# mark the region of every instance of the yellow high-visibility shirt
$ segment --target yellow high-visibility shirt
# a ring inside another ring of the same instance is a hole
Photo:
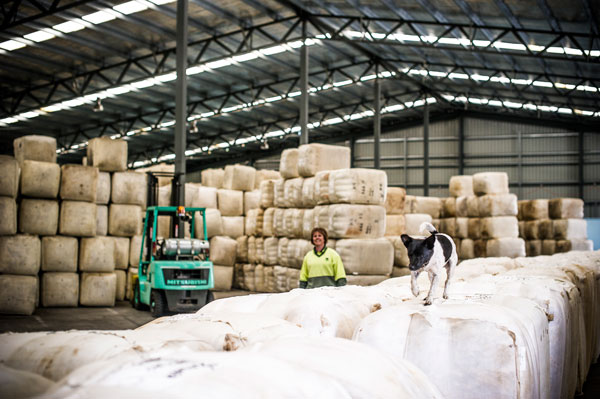
[[[314,249],[307,253],[304,258],[300,273],[299,284],[299,288],[315,288],[325,286],[341,286],[346,285],[346,275],[341,258],[335,250],[325,247],[321,252],[317,253]]]

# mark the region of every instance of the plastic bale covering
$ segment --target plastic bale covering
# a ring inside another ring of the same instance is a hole
[[[548,201],[549,212],[550,218],[555,219],[580,219],[584,217],[584,203],[582,199],[576,198],[555,198]]]
[[[97,168],[88,166],[69,164],[66,165],[62,165],[61,170],[60,197],[64,200],[71,200],[92,202],[95,203],[96,199],[98,177],[99,173]]]
[[[284,226],[284,221],[285,209],[283,208],[275,208],[275,210],[273,214],[273,234],[280,237],[285,235],[284,230],[285,224]]]
[[[227,266],[232,266],[235,264],[236,256],[237,244],[236,240],[228,237],[220,236],[216,236],[210,239],[210,260],[215,264]]]
[[[106,236],[108,233],[108,206],[104,205],[96,205],[96,235],[101,236]]]
[[[115,300],[117,301],[121,301],[125,300],[126,288],[126,282],[127,278],[125,270],[116,270],[112,273],[114,273],[116,277],[116,283]]]
[[[500,238],[489,239],[486,244],[486,255],[489,257],[507,257],[511,258],[524,257],[526,256],[525,246],[525,242],[522,238],[510,237],[504,237]]]
[[[465,196],[474,195],[473,188],[473,176],[467,175],[458,175],[456,176],[451,176],[449,183],[449,192],[452,197],[458,197]]]
[[[2,223],[0,223],[0,235],[13,235],[17,233],[17,207],[15,199],[11,197],[0,196],[0,220],[2,220]]]
[[[404,215],[394,214],[386,214],[385,232],[385,236],[397,236],[405,233],[406,229],[406,224]]]
[[[296,178],[285,180],[284,185],[284,203],[289,207],[298,207],[302,206],[302,194],[303,178]]]
[[[480,218],[469,218],[468,221],[468,238],[474,239],[478,239],[481,238],[482,230],[482,222]]]
[[[283,237],[278,240],[278,264],[284,266],[288,266],[290,265],[290,261],[288,259],[288,248],[290,241],[291,240],[285,237]]]
[[[525,241],[526,251],[526,256],[529,257],[538,256],[542,255],[542,240],[527,240]]]
[[[411,213],[420,214],[429,214],[434,219],[440,218],[442,210],[443,203],[441,199],[437,197],[431,197],[415,196],[415,201]]]
[[[142,235],[136,235],[131,237],[130,241],[129,258],[129,266],[137,268],[139,264],[139,260],[140,256],[142,241]],[[145,248],[146,246],[148,244],[145,244]]]
[[[43,307],[77,307],[79,298],[79,275],[76,273],[52,272],[46,272],[42,274],[41,287],[41,303]]]
[[[222,235],[230,237],[234,239],[244,235],[244,225],[245,223],[244,216],[237,216],[231,217],[225,216],[221,218],[222,220],[223,230]]]
[[[558,240],[581,239],[587,239],[587,221],[584,219],[558,219],[554,221],[553,225],[554,235],[554,239]]]
[[[28,199],[24,198],[21,202],[19,212],[19,233],[42,235],[46,236],[57,235],[59,207],[58,202],[54,200]]]
[[[224,173],[223,188],[233,190],[248,191],[252,191],[254,188],[256,172],[256,169],[250,166],[241,165],[235,164],[237,165],[229,165],[225,166]]]
[[[264,211],[263,218],[263,229],[262,227],[263,236],[267,237],[269,236],[273,236],[274,234],[273,224],[274,214],[276,209],[274,208],[268,208]]]
[[[214,209],[218,209],[217,194],[217,189],[213,187],[196,186],[197,196],[193,200],[192,207],[209,208]]]
[[[243,272],[245,289],[249,290],[250,291],[256,291],[255,278],[255,271],[256,265],[252,264],[244,264],[243,268]]]
[[[444,199],[442,199],[443,204],[442,205],[442,216],[445,218],[456,217],[456,197],[448,197]]]
[[[58,195],[61,177],[61,169],[59,165],[54,163],[27,160],[23,162],[21,172],[21,185],[20,189],[21,195],[36,198],[56,198]],[[13,172],[10,167],[7,171]],[[8,167],[6,164],[1,167]],[[10,182],[5,183],[10,184]]]
[[[279,239],[275,237],[264,238],[263,244],[264,246],[264,265],[278,265],[278,245]]]
[[[16,275],[6,274],[2,274],[0,277],[0,286],[3,288],[0,291],[0,314],[9,314],[30,315],[35,311],[39,288],[38,276],[31,276]]]
[[[330,171],[321,171],[316,174],[315,178],[314,197],[318,205],[325,205],[330,203],[329,192],[329,179]]]
[[[274,205],[274,188],[275,180],[265,180],[260,183],[260,189],[259,187],[260,195],[260,200],[259,204],[262,209],[272,208]]]
[[[284,192],[284,187],[285,181],[284,179],[281,179],[274,181],[273,192],[274,197],[273,198],[273,203],[274,207],[285,207],[288,205],[285,203]]]
[[[79,271],[86,272],[112,272],[115,268],[115,245],[113,237],[95,237],[91,238],[81,238],[79,261]]]
[[[525,220],[549,219],[549,200],[545,199],[537,199],[535,200],[527,200],[523,201],[521,209],[522,219]]]
[[[518,237],[518,219],[514,216],[497,216],[493,217],[489,217],[481,218],[482,226],[482,238],[489,238],[512,237]]]
[[[223,187],[224,171],[223,169],[216,168],[214,169],[206,169],[201,172],[201,180],[203,186],[212,187],[219,189]]]
[[[329,206],[329,235],[334,238],[376,238],[383,237],[385,232],[385,210],[384,206],[370,205],[337,204]]]
[[[5,155],[0,155],[0,196],[5,196],[13,198],[17,196],[19,188],[20,170],[19,164],[15,158]]]
[[[95,203],[100,204],[106,205],[109,203],[111,196],[111,189],[112,181],[110,173],[106,172],[99,172],[98,179],[96,197]]]
[[[248,191],[244,193],[244,215],[247,215],[250,210],[252,209],[256,209],[260,208],[260,202],[261,194],[259,190],[254,190],[252,191]]]
[[[344,239],[336,241],[336,249],[343,261],[345,270],[347,274],[369,275],[387,275],[391,274],[394,262],[394,246],[386,239]]]
[[[254,189],[259,191],[260,187],[260,186],[263,181],[281,179],[281,175],[278,171],[274,170],[262,169],[257,169],[256,172],[255,182]]]
[[[347,285],[366,286],[371,286],[376,285],[383,281],[388,279],[391,276],[387,275],[347,275]]]
[[[0,273],[23,275],[37,275],[40,268],[41,250],[41,241],[37,236],[31,235],[16,235],[12,236],[0,236]]]
[[[107,306],[112,307],[115,303],[117,277],[114,273],[97,273],[83,272],[80,276],[80,297],[79,301],[82,306]]]
[[[484,195],[479,197],[479,202],[478,207],[480,216],[517,216],[518,212],[517,201],[517,196],[514,194],[492,194],[490,195]]]
[[[404,214],[405,206],[406,189],[399,187],[387,187],[385,201],[384,205],[386,209],[386,214],[396,215],[400,215]]]
[[[76,272],[78,263],[78,241],[76,237],[54,236],[47,237],[43,237],[41,241],[41,270],[47,272]]]
[[[298,168],[298,162],[299,150],[294,148],[289,149],[284,149],[281,153],[279,169],[280,174],[283,179],[287,179],[299,177]]]
[[[307,208],[311,208],[317,205],[317,201],[315,197],[315,185],[316,181],[315,177],[309,177],[303,179],[301,194],[301,206]]]
[[[223,223],[221,214],[219,210],[215,209],[206,209],[205,213],[207,233],[208,238],[220,235],[224,235],[223,230]],[[203,219],[199,213],[196,213],[194,220],[195,225],[194,228],[194,232],[195,238],[205,239],[204,235],[203,224]]]
[[[556,253],[556,240],[552,240],[546,239],[547,240],[542,240],[542,255],[552,255]]]
[[[218,202],[218,206],[222,216],[242,216],[244,211],[243,200],[244,199],[242,191],[238,191],[226,189],[219,189],[217,192]]]
[[[27,398],[40,395],[56,386],[53,382],[39,375],[21,370],[10,368],[0,364],[0,397],[7,398]]]
[[[108,234],[115,236],[131,237],[135,235],[141,234],[142,228],[142,208],[137,205],[111,204],[109,207]]]
[[[350,148],[341,146],[318,144],[314,143],[302,145],[298,148],[298,171],[300,176],[306,177],[315,176],[317,172],[328,170],[346,169],[350,168]]]
[[[416,214],[405,214],[406,234],[412,236],[416,235],[419,236],[425,234],[419,230],[422,223],[427,222],[431,223],[432,219],[431,215],[427,214],[420,214],[414,213]]]
[[[128,144],[126,140],[120,139],[113,140],[109,137],[98,137],[90,140],[87,149],[88,164],[99,168],[99,170],[107,172],[117,172],[127,170]]]
[[[255,243],[256,247],[256,262],[259,263],[264,263],[264,255],[265,257],[264,248],[264,238],[262,237],[256,237]]]
[[[130,239],[126,237],[111,237],[114,243],[114,257],[115,269],[127,270],[129,264],[129,259]]]
[[[112,203],[119,204],[139,205],[143,208],[146,208],[147,192],[147,176],[144,174],[136,172],[117,172],[112,175],[112,182],[111,199]]]
[[[236,262],[248,262],[248,236],[241,236],[236,239],[237,244],[236,251]]]
[[[305,209],[303,214],[302,237],[306,239],[310,239],[311,237],[311,232],[314,227],[314,209]]]
[[[37,135],[27,135],[16,139],[13,141],[14,153],[15,157],[20,164],[22,164],[24,160],[31,160],[56,163],[57,156],[56,149],[56,139],[52,137]]]
[[[331,203],[345,203],[375,205],[385,205],[387,186],[387,175],[384,171],[372,169],[351,168],[353,169],[343,169],[331,171],[329,176],[328,185],[329,199]]]
[[[231,266],[213,265],[214,279],[214,290],[219,291],[228,291],[232,289],[233,276],[234,268]]]

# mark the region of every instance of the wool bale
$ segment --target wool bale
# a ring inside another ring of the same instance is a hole
[[[497,216],[493,217],[489,217],[481,218],[482,224],[482,238],[490,238],[513,237],[518,237],[518,221],[516,216]]]
[[[52,237],[43,237],[41,241],[41,270],[45,272],[76,272],[78,263],[78,241],[76,237],[54,236]]]
[[[159,206],[171,206],[171,187],[170,185],[167,185],[159,187],[158,192],[158,196],[157,200]]]
[[[279,246],[278,245],[279,239],[275,237],[264,238],[263,244],[264,246],[264,265],[274,265],[278,264],[278,250]]]
[[[412,214],[405,214],[406,234],[412,236],[416,235],[419,236],[425,234],[420,231],[420,227],[423,222],[427,222],[432,223],[432,218],[430,214],[418,213]]]
[[[517,203],[518,210],[518,214],[517,216],[520,221],[523,220],[524,220],[523,213],[523,208],[528,200],[518,200]]]
[[[475,196],[468,196],[467,198],[466,196],[467,216],[470,217],[480,217],[479,206],[479,197]]]
[[[112,272],[115,268],[115,245],[113,237],[100,237],[86,238],[82,238],[80,243],[79,264],[79,271],[86,272]]]
[[[254,290],[257,292],[269,292],[267,277],[268,272],[262,264],[259,264],[254,267],[253,271],[254,283]]]
[[[474,240],[469,238],[464,238],[461,242],[461,243],[458,255],[461,260],[471,259],[475,258],[475,254],[474,247],[475,247]]]
[[[298,172],[300,176],[306,177],[315,176],[317,172],[328,170],[346,169],[350,167],[350,160],[351,152],[349,147],[313,143],[299,146],[298,151]]]
[[[525,238],[525,221],[519,220],[518,224],[519,232],[519,237]]]
[[[298,162],[299,150],[296,148],[291,148],[289,149],[284,149],[281,153],[280,159],[279,170],[280,174],[283,179],[287,179],[299,177],[298,168]]]
[[[260,190],[260,199],[259,204],[261,208],[265,209],[269,208],[274,207],[274,190],[275,180],[265,180],[260,183],[259,192]]]
[[[234,165],[229,165],[225,166],[224,172],[223,187],[224,189],[244,191],[252,191],[254,188],[256,172],[255,167],[236,164]]]
[[[150,172],[175,173],[175,164],[156,164],[148,167],[140,168],[136,169],[137,172],[142,173],[146,175]],[[158,186],[160,187],[168,185],[171,185],[172,181],[172,177],[166,176],[155,176],[158,181]]]
[[[244,192],[244,215],[247,215],[249,210],[253,209],[257,209],[260,208],[260,204],[261,194],[259,190],[255,190],[251,191],[248,191]]]
[[[508,193],[510,194],[495,194],[485,195],[478,197],[478,205],[479,215],[483,217],[494,216],[517,216],[518,212],[517,201],[517,195]]]
[[[290,241],[287,237],[283,237],[278,240],[278,264],[283,266],[287,266],[291,263],[288,257],[288,248]]]
[[[469,218],[468,221],[468,237],[472,239],[478,239],[481,237],[482,223],[481,219],[479,218]]]
[[[303,178],[299,177],[285,180],[284,185],[284,198],[283,200],[287,207],[302,207],[302,196]]]
[[[273,215],[273,235],[276,236],[280,237],[285,235],[285,226],[284,222],[285,210],[284,208],[275,208]]]
[[[98,177],[99,173],[97,168],[93,167],[70,164],[61,166],[60,198],[64,200],[71,200],[93,202],[95,203],[96,199]]]
[[[555,250],[557,253],[573,251],[593,251],[593,241],[586,239],[571,239],[567,240],[556,240],[556,248]]]
[[[299,269],[290,268],[286,268],[287,280],[287,284],[288,290],[290,290],[295,289],[299,287],[299,283],[300,271]]]
[[[318,205],[325,205],[330,203],[329,190],[329,181],[330,171],[319,171],[315,176],[314,198],[316,199]]]
[[[330,236],[334,238],[376,238],[383,237],[385,232],[385,207],[376,205],[335,204],[329,206],[329,227],[327,230]]]
[[[273,201],[274,207],[286,207],[288,206],[285,201],[284,192],[285,179],[280,179],[275,181],[274,182],[274,187],[273,189],[274,197]]]
[[[486,253],[487,257],[507,257],[511,258],[524,257],[526,256],[525,246],[525,242],[522,238],[510,237],[504,237],[500,238],[496,238],[488,240],[486,246]]]
[[[387,180],[387,175],[384,171],[373,169],[351,168],[353,169],[339,169],[330,172],[328,184],[329,199],[331,203],[345,203],[375,205],[384,205],[386,200]]]
[[[257,263],[256,248],[256,237],[254,236],[249,236],[247,242],[248,249],[247,253],[248,263],[253,264]]]
[[[314,245],[308,240],[303,239],[294,240],[295,242],[292,247],[292,252],[289,251],[290,247],[288,244],[288,252],[290,267],[300,269],[302,265],[304,258],[308,252],[313,251]],[[328,240],[327,245],[330,249],[335,249],[335,240]]]
[[[508,175],[504,172],[481,172],[473,175],[473,190],[475,195],[496,194],[505,194],[509,193]]]
[[[411,209],[411,213],[420,214],[429,214],[434,219],[439,219],[442,212],[443,203],[441,199],[437,197],[431,197],[415,196],[415,200]]]
[[[541,219],[540,221],[539,219],[538,234],[539,232],[540,239],[553,239],[554,237],[554,223],[552,219]]]
[[[138,268],[140,257],[140,255],[143,235],[136,235],[131,237],[130,241],[129,256],[129,263],[130,267]],[[145,244],[145,248],[148,246]]]
[[[222,216],[242,216],[244,211],[243,200],[244,200],[244,196],[242,191],[238,191],[226,189],[219,189],[217,192],[218,204],[218,208]]]
[[[523,236],[525,239],[532,240],[537,240],[542,239],[541,235],[539,231],[540,224],[541,224],[539,220],[528,220],[523,222],[523,227],[524,225],[523,232]],[[550,238],[554,238],[552,237],[547,237]]]
[[[115,300],[117,301],[121,301],[125,300],[126,292],[126,288],[127,274],[125,270],[116,270],[112,273],[114,273],[116,277],[116,283]]]
[[[587,239],[587,221],[584,219],[573,219],[555,219],[553,225],[554,235],[554,239],[559,240],[582,239]]]
[[[224,169],[216,168],[206,169],[201,172],[201,181],[203,186],[212,187],[219,189],[223,187],[224,173]]]
[[[222,235],[230,237],[234,239],[244,235],[244,225],[245,223],[244,216],[225,216],[221,218],[222,220],[223,230]]]
[[[264,213],[263,209],[256,208],[254,209],[250,209],[247,213],[245,220],[245,234],[248,235],[263,236]]]
[[[215,264],[227,266],[233,266],[235,263],[237,252],[237,241],[229,237],[219,236],[215,236],[210,239],[210,260]]]
[[[388,279],[391,276],[387,275],[347,275],[347,285],[364,286],[373,286],[378,284],[383,281]]]
[[[21,164],[26,160],[30,160],[56,163],[57,156],[56,149],[56,139],[52,137],[37,135],[28,135],[17,138],[13,142],[14,155],[17,161]]]
[[[252,264],[244,264],[242,269],[243,271],[242,276],[243,274],[243,281],[244,289],[255,292],[256,291],[255,278],[255,271],[256,265]]]
[[[385,201],[386,214],[399,215],[404,214],[405,208],[406,189],[399,187],[387,187]]]
[[[409,260],[407,250],[400,236],[389,236],[385,238],[393,245],[394,251],[394,265],[401,267],[407,267],[410,261]]]
[[[114,236],[120,236],[131,237],[140,233],[141,235],[143,215],[142,209],[139,205],[111,204],[109,210],[108,233]]]
[[[487,253],[487,244],[488,240],[482,239],[478,239],[480,240],[474,240],[474,257],[477,258],[483,258],[488,256]],[[524,247],[524,242],[523,244],[523,249]],[[491,256],[493,255],[488,255]]]
[[[455,206],[456,216],[459,217],[467,217],[469,216],[467,198],[468,200],[469,196],[462,196],[456,198]]]
[[[110,172],[118,172],[127,170],[128,150],[128,144],[126,140],[120,139],[112,139],[109,137],[97,137],[89,140],[87,151],[88,165],[96,167],[101,171]]]
[[[236,239],[237,244],[236,251],[236,262],[248,262],[248,236],[241,236]]]
[[[33,234],[45,236],[49,236],[56,235],[58,224],[59,206],[57,200],[27,199],[23,198],[19,208],[19,232],[29,234]]]
[[[457,227],[456,218],[451,217],[453,218],[444,218],[440,219],[440,227],[439,232],[444,233],[452,237],[458,236],[457,235]]]
[[[158,216],[157,218],[156,229],[156,237],[159,238],[168,238],[171,234],[171,222],[172,218],[170,216],[166,216],[162,215],[164,216]]]
[[[44,307],[77,307],[79,298],[79,276],[77,273],[57,272],[47,272],[42,274],[41,285],[41,305]]]
[[[549,200],[548,205],[549,214],[551,219],[580,219],[584,217],[584,203],[582,199],[576,198],[556,198]]]
[[[526,256],[529,257],[538,256],[542,255],[542,240],[534,239],[536,240],[526,240],[525,242],[525,246]]]
[[[330,230],[330,224],[329,205],[318,205],[313,210],[313,228],[319,227],[324,229],[328,231]],[[331,234],[328,235],[331,237]]]
[[[80,274],[80,296],[79,301],[82,306],[104,306],[113,307],[115,303],[117,279],[116,275],[113,273],[93,273],[85,272]]]
[[[28,276],[5,274],[0,275],[0,286],[3,288],[0,291],[0,314],[7,314],[30,315],[35,311],[38,296],[39,284],[37,276]]]
[[[390,277],[393,278],[399,277],[408,276],[411,274],[410,269],[407,267],[400,267],[394,266],[392,273]]]
[[[55,163],[34,161],[30,160],[26,160],[22,162],[21,177],[21,187],[20,189],[21,195],[36,198],[57,198],[61,179],[61,169],[59,165]]]
[[[552,255],[556,253],[556,240],[548,239],[544,240],[542,240],[542,255]]]
[[[171,185],[167,185],[159,187],[158,194],[158,206],[177,206],[182,205],[186,207],[204,207],[198,205],[209,204],[214,208],[216,208],[216,202],[213,202],[214,198],[200,198],[199,196],[200,186],[195,183],[186,183],[183,204],[174,204],[172,197],[172,189]]]
[[[129,261],[130,239],[127,237],[112,237],[114,244],[114,264],[116,269],[126,270],[129,266]]]
[[[257,169],[256,172],[254,189],[259,191],[260,187],[260,186],[263,181],[281,179],[281,175],[278,171],[274,170],[262,169]]]
[[[7,155],[0,155],[0,196],[5,196],[14,198],[18,195],[19,187],[20,173],[21,173],[19,164],[15,158]]]
[[[549,219],[549,201],[546,199],[538,199],[536,200],[527,200],[523,201],[521,211],[522,219],[525,220]]]
[[[95,203],[100,204],[106,205],[109,203],[111,196],[111,189],[112,181],[110,173],[106,172],[99,172],[98,179],[96,197]]]
[[[302,237],[305,239],[310,239],[312,230],[315,226],[314,225],[314,209],[305,209],[303,214],[302,233]]]
[[[315,191],[316,177],[309,177],[303,179],[301,194],[301,206],[307,208],[311,208],[317,205],[317,200],[315,197]]]
[[[261,264],[264,263],[265,252],[264,251],[264,238],[262,237],[256,237],[255,243],[256,251],[256,262]]]
[[[15,199],[11,197],[0,196],[0,219],[3,223],[0,223],[0,235],[13,235],[17,233],[17,207]]]
[[[336,250],[342,259],[347,274],[370,275],[387,275],[391,274],[394,262],[394,246],[386,239],[342,239],[337,241],[336,246]]]
[[[303,231],[304,209],[291,208],[284,211],[284,222],[286,234],[287,236],[301,238],[303,235]]]
[[[473,188],[473,176],[467,175],[459,175],[455,176],[451,176],[449,183],[449,192],[452,197],[457,197],[474,195]]]
[[[461,217],[457,217],[456,220],[456,233],[455,233],[457,238],[468,238],[468,232],[469,218]]]
[[[207,238],[209,238],[220,235],[224,235],[223,230],[223,225],[221,213],[218,209],[206,209],[205,211]],[[194,232],[195,238],[205,239],[204,235],[203,220],[202,216],[197,212],[194,218],[195,227],[194,225]]]
[[[232,288],[234,268],[232,266],[214,265],[213,264],[214,284],[214,290],[219,291],[228,291]]]
[[[217,189],[213,187],[208,187],[197,185],[195,185],[197,192],[197,196],[193,197],[191,207],[218,209],[217,194]]]
[[[108,233],[108,206],[104,205],[96,205],[96,234],[94,235],[101,236],[106,236]]]
[[[115,172],[112,176],[111,199],[112,203],[119,204],[138,205],[145,209],[147,197],[147,176],[144,174],[136,172]]]
[[[0,273],[23,275],[37,275],[40,268],[41,252],[41,241],[37,236],[31,235],[16,235],[12,236],[0,236]]]
[[[442,217],[446,218],[455,217],[456,217],[456,197],[448,197],[443,199],[442,200]]]
[[[273,225],[274,219],[274,215],[276,208],[268,208],[264,211],[263,216],[263,223],[262,232],[263,236],[267,237],[275,235],[274,234],[274,229]]]
[[[405,219],[404,215],[398,214],[386,214],[385,232],[384,236],[395,236],[399,235],[404,234],[406,230]]]

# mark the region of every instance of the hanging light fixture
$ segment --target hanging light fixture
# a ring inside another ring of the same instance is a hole
[[[104,109],[103,104],[102,106],[101,99],[97,97],[96,102],[93,108],[93,112],[102,112]]]

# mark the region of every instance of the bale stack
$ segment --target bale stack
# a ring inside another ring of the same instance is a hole
[[[405,247],[401,239],[401,235],[406,233],[406,225],[405,210],[407,210],[406,196],[406,189],[398,187],[388,187],[387,190],[385,205],[386,213],[386,219],[385,238],[393,245],[394,251],[394,256],[392,277],[399,277],[404,275],[411,274],[408,268],[409,262],[408,255]]]

